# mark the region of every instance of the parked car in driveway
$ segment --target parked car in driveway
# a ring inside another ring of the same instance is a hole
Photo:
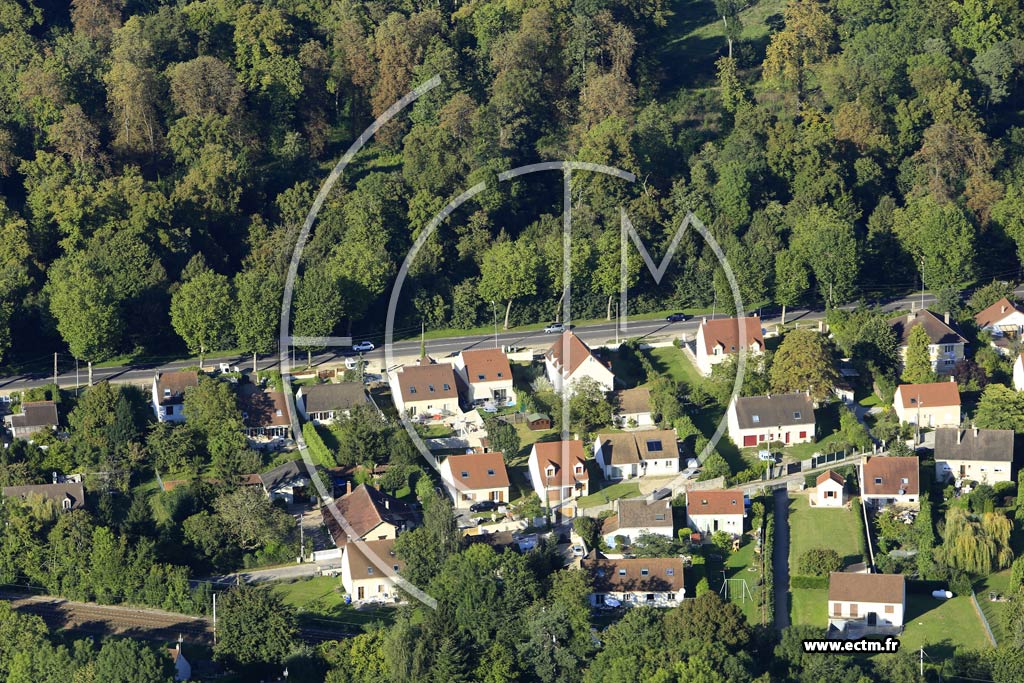
[[[565,331],[565,326],[561,323],[553,323],[548,325],[543,328],[543,332],[546,334],[555,333],[560,333]]]
[[[498,505],[495,501],[486,500],[475,503],[470,506],[470,511],[474,513],[497,511]]]
[[[666,321],[671,323],[676,322],[682,322],[687,320],[691,317],[682,313],[673,313],[666,317]]]
[[[352,346],[352,350],[356,352],[366,352],[373,351],[375,348],[374,344],[368,341],[363,341],[359,343]]]

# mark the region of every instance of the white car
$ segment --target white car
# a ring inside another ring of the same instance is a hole
[[[357,344],[353,345],[352,350],[356,352],[364,352],[373,351],[375,348],[374,344],[368,341],[364,341]]]
[[[543,328],[543,332],[546,334],[555,333],[561,333],[566,329],[562,323],[552,323]]]

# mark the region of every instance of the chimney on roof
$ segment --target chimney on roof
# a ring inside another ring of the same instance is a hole
[[[959,445],[961,444],[963,431],[959,429],[957,431],[957,444]]]
[[[946,325],[950,325],[950,312],[946,311],[944,315],[944,321]]]
[[[1007,307],[1004,303],[1002,306],[1001,304],[1001,313],[1005,313],[1007,311]]]
[[[972,423],[973,432],[973,436],[977,439],[979,431],[975,424]]]
[[[951,375],[950,376],[950,382],[955,382],[956,380],[955,376]]]
[[[916,316],[913,310],[911,310],[911,311],[907,316],[907,322],[909,323],[913,322]]]
[[[385,510],[390,510],[390,500],[387,498],[384,499],[384,504]]]
[[[707,317],[706,316],[702,318],[702,324],[706,324],[708,321]]]
[[[352,492],[352,480],[347,478],[346,483],[346,494],[348,494]]]

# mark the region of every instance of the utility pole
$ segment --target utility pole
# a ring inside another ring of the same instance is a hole
[[[216,594],[215,592],[212,594],[213,598],[213,637],[214,645],[216,645],[217,639],[217,611],[216,607],[217,603],[216,598]]]
[[[53,378],[53,382],[55,386],[57,385],[58,365],[58,355],[55,351],[54,356],[54,365]]]
[[[620,303],[616,302],[615,330],[616,334],[615,343],[617,348],[619,345],[619,337],[620,315]]]
[[[303,562],[305,558],[304,551],[304,529],[302,523],[302,517],[301,513],[297,516],[300,533],[300,562]]]
[[[924,276],[925,258],[922,254],[921,261],[921,310],[925,309],[925,304],[924,300],[925,294],[923,278]]]
[[[75,359],[76,371],[76,398],[79,394],[80,379],[79,372],[79,362],[77,358]]]
[[[494,326],[495,340],[495,348],[498,348],[498,332],[496,314],[496,303],[493,299],[491,302],[492,306],[492,317]]]
[[[924,651],[922,646],[919,650],[919,658],[920,676],[922,680],[924,680],[923,667]]]

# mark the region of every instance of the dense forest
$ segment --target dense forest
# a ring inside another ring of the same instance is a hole
[[[1024,241],[1024,135],[1018,106],[1024,51],[1021,8],[1011,0],[854,0],[742,3],[586,0],[553,3],[484,1],[282,2],[118,0],[1,0],[0,10],[0,354],[21,363],[67,347],[73,357],[93,363],[121,354],[238,348],[247,353],[272,351],[283,272],[312,197],[345,148],[373,118],[416,85],[439,73],[443,82],[383,129],[356,160],[321,212],[304,259],[294,319],[300,335],[352,330],[372,337],[397,266],[428,219],[462,189],[521,163],[560,158],[606,163],[637,173],[637,183],[579,172],[574,184],[574,316],[605,316],[618,285],[618,206],[624,206],[643,238],[657,250],[689,210],[709,225],[737,273],[748,307],[876,299],[924,286],[940,294],[940,307],[955,308],[964,283],[1016,277]],[[510,307],[510,324],[554,319],[561,285],[560,178],[530,176],[479,196],[450,218],[416,260],[397,327],[401,331],[490,324],[493,300]],[[689,232],[679,262],[661,287],[635,269],[634,311],[728,302],[725,277],[698,235]]]

